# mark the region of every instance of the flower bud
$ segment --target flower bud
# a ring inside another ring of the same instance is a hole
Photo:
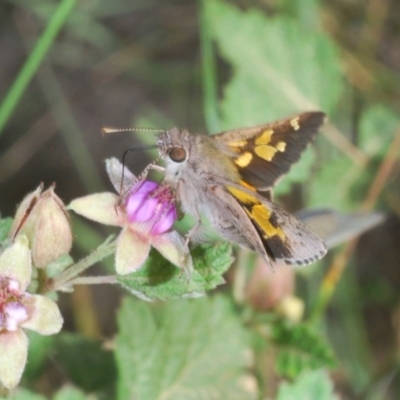
[[[36,190],[26,196],[18,208],[14,220],[10,235],[13,241],[20,233],[27,234],[32,252],[32,258],[33,264],[37,267],[43,267],[56,260],[59,256],[69,253],[72,246],[72,234],[70,224],[69,217],[61,200],[54,192],[54,185],[42,193],[43,185],[40,185]]]
[[[280,303],[276,306],[276,312],[286,319],[293,323],[298,323],[302,320],[304,313],[305,306],[303,300],[297,297],[292,295],[288,295],[282,299]]]
[[[294,294],[295,278],[294,269],[291,266],[279,265],[276,269],[272,270],[263,260],[259,259],[246,287],[246,296],[252,306],[261,311],[267,311],[276,307],[287,296]]]

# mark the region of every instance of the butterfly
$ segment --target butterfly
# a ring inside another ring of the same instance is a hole
[[[225,239],[257,252],[269,265],[282,263],[301,266],[315,262],[326,254],[326,247],[321,239],[299,220],[272,200],[272,190],[278,182],[300,158],[301,154],[315,137],[326,118],[325,113],[316,111],[302,113],[293,117],[254,127],[227,131],[211,136],[196,134],[174,128],[160,133],[157,138],[158,151],[165,164],[164,180],[174,191],[183,211],[196,217],[197,223],[188,234],[188,241],[195,236],[201,226],[201,215],[205,216],[216,231]]]

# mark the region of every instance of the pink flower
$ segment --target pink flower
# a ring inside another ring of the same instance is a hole
[[[166,186],[160,186],[156,183],[151,181],[143,181],[138,183],[132,188],[131,192],[123,204],[125,208],[128,221],[144,232],[148,231],[149,235],[156,236],[161,234],[169,230],[177,218],[177,214],[173,196],[171,190]]]
[[[0,256],[0,380],[6,388],[11,389],[19,383],[22,374],[27,360],[28,344],[28,339],[22,328],[32,329],[43,335],[50,335],[59,332],[63,323],[63,319],[55,302],[47,297],[27,293],[26,290],[31,280],[31,252],[28,246],[28,241],[25,235],[19,235],[11,246],[6,249]]]
[[[125,185],[122,186],[123,197],[108,192],[95,194],[76,199],[71,202],[69,208],[81,215],[92,220],[109,225],[119,226],[123,229],[117,240],[116,261],[116,273],[123,275],[131,273],[141,268],[148,257],[151,247],[155,247],[163,256],[178,267],[188,270],[192,269],[192,261],[184,240],[178,233],[171,228],[177,217],[174,196],[169,186],[150,181],[139,181],[129,171],[125,169],[124,178]],[[107,171],[113,184],[117,191],[121,190],[120,185],[123,167],[117,159],[108,159],[106,163]]]

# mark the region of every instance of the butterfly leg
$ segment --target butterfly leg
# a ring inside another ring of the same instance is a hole
[[[150,170],[154,170],[158,171],[162,173],[165,171],[165,168],[161,166],[155,164],[156,160],[155,161],[146,166],[144,170],[141,173],[137,179],[135,176],[133,180],[132,176],[133,176],[130,172],[129,180],[133,182],[128,185],[123,185],[124,177],[124,170],[122,170],[122,176],[121,180],[119,194],[120,192],[120,198],[119,202],[122,203],[128,196],[132,194],[134,189],[138,182],[142,182],[146,180]]]
[[[186,236],[185,247],[186,248],[188,249],[189,247],[189,243],[193,237],[197,234],[202,225],[201,219],[198,219],[196,223],[193,228],[190,229]]]
[[[191,240],[195,235],[201,227],[202,223],[201,222],[201,218],[197,210],[192,213],[196,215],[192,215],[196,218],[196,223],[189,231],[186,235],[184,246],[184,250],[182,254],[181,261],[184,264],[186,257],[191,254],[190,253],[189,244]]]
[[[153,163],[152,161],[148,166],[146,166],[142,172],[139,177],[139,180],[146,180],[147,177],[150,170],[154,170],[163,173],[165,172],[165,168],[156,164],[154,164],[158,161],[156,159]]]

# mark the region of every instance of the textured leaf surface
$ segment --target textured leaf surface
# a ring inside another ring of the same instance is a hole
[[[17,390],[13,395],[11,398],[14,400],[46,400],[46,397],[31,392],[25,389],[17,389]]]
[[[225,297],[220,296],[212,298],[173,301],[154,307],[149,304],[132,299],[126,299],[118,316],[119,332],[116,343],[116,356],[119,372],[118,400],[134,399],[147,400],[194,400],[198,399],[211,400],[221,399],[240,400],[255,399],[255,383],[252,377],[245,375],[245,369],[248,365],[248,340],[229,301]]]
[[[209,13],[215,38],[223,56],[231,63],[234,69],[234,76],[227,89],[223,103],[224,115],[228,122],[252,124],[266,122],[265,118],[275,118],[295,111],[307,109],[321,109],[329,114],[335,107],[342,90],[342,74],[336,47],[330,39],[321,32],[305,29],[294,19],[283,17],[268,18],[257,10],[242,12],[229,4],[218,1],[211,1]],[[235,102],[234,111],[230,106],[231,101]]]
[[[116,376],[116,372],[115,363],[111,351],[103,350],[101,341],[85,338],[76,334],[70,334],[65,332],[58,336],[57,351],[57,359],[60,363],[71,381],[78,386],[88,391],[92,391],[102,389],[113,384]]]
[[[49,355],[54,349],[55,336],[44,336],[37,333],[33,331],[27,331],[28,336],[29,340],[28,355],[28,361],[25,368],[23,376],[24,380],[32,381],[38,378],[43,371],[49,358]]]
[[[388,151],[389,146],[400,123],[400,119],[391,111],[381,106],[375,106],[366,110],[361,116],[358,128],[359,138],[358,142],[359,147],[370,159],[369,163],[365,166],[360,166],[355,164],[346,156],[340,153],[329,154],[324,158],[324,162],[311,183],[312,189],[310,192],[310,205],[317,207],[330,207],[341,210],[358,208],[365,196],[372,182],[376,175],[376,170],[379,163]]]
[[[336,48],[332,41],[320,31],[308,29],[295,19],[280,17],[267,18],[261,12],[254,10],[243,12],[228,4],[218,1],[209,1],[207,14],[210,19],[214,37],[223,56],[233,66],[233,77],[225,88],[223,100],[221,105],[222,117],[221,125],[223,129],[228,129],[256,125],[286,117],[298,112],[308,110],[323,110],[329,115],[333,113],[342,92],[342,74]],[[277,187],[277,195],[289,192],[290,183],[304,180],[308,175],[313,159],[312,153],[307,151],[298,164]]]
[[[81,391],[76,388],[69,386],[61,389],[53,398],[53,400],[95,400],[98,398],[93,395],[85,395],[85,393]]]
[[[334,367],[336,363],[332,350],[324,338],[315,330],[310,326],[304,324],[294,325],[279,321],[272,326],[273,337],[274,341],[278,346],[278,353],[276,363],[276,369],[279,375],[291,378],[295,378],[305,370],[310,369],[317,369],[323,367]]]
[[[7,239],[7,237],[10,231],[13,220],[12,218],[3,218],[5,219],[0,219],[0,243]]]
[[[400,118],[395,113],[380,105],[376,105],[371,107],[364,112],[359,123],[359,147],[367,154],[372,157],[377,156],[381,157],[385,155],[392,139],[400,124]]]
[[[160,299],[190,297],[196,297],[203,294],[206,290],[210,290],[225,282],[222,275],[230,266],[233,260],[231,246],[228,242],[203,245],[192,251],[192,256],[194,264],[194,270],[189,279],[182,270],[171,264],[158,253],[156,251],[152,251],[143,268],[137,272],[124,276],[118,278],[119,282],[128,290],[139,297],[150,299]]]
[[[334,394],[333,385],[327,373],[321,369],[317,371],[303,373],[294,383],[285,383],[280,386],[276,400],[339,400],[339,397]]]
[[[310,192],[309,201],[309,205],[313,207],[324,207],[343,210],[351,208],[354,203],[349,196],[349,191],[353,183],[359,176],[361,171],[359,166],[354,165],[345,155],[339,154],[332,159],[323,163],[311,183],[312,187]]]

